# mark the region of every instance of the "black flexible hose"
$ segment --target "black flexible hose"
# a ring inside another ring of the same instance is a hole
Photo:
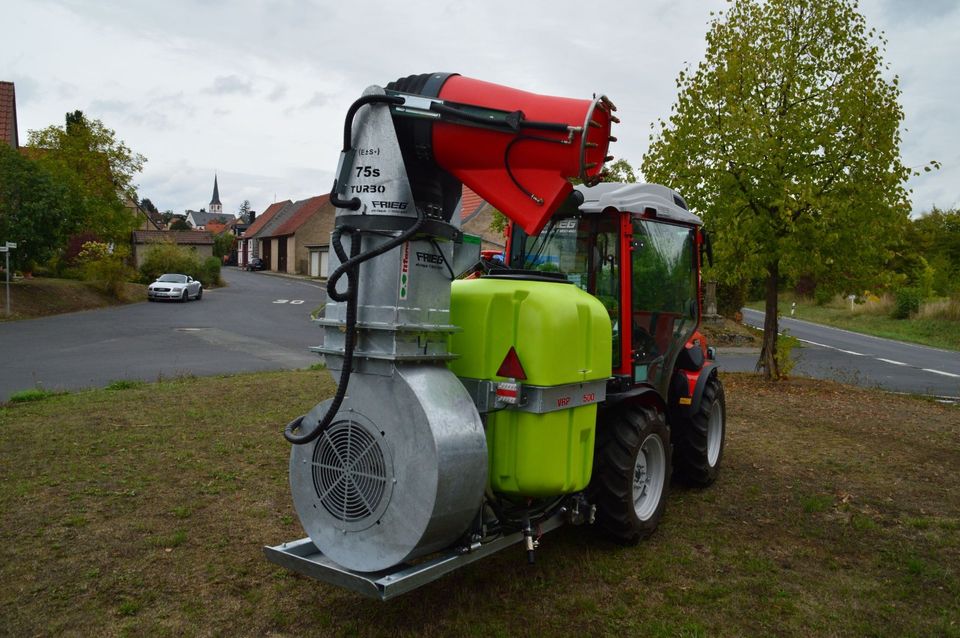
[[[352,128],[353,120],[357,112],[362,106],[373,103],[403,104],[406,99],[400,96],[390,95],[374,94],[362,96],[352,103],[345,118],[343,144],[342,152],[348,152],[351,148]]]
[[[286,425],[284,432],[284,436],[288,442],[297,445],[305,444],[313,441],[321,435],[329,426],[340,407],[345,396],[353,363],[353,356],[355,344],[358,294],[357,290],[359,265],[347,271],[348,283],[346,294],[337,301],[347,301],[345,321],[346,325],[343,365],[340,375],[337,391],[326,413],[313,429],[301,435],[294,434],[300,427],[305,415],[298,417]],[[335,250],[341,259],[347,260],[347,256],[343,249],[341,239],[343,228],[337,228],[331,238]],[[361,237],[359,233],[351,232],[351,257],[358,256],[361,245]]]
[[[331,243],[341,263],[328,280],[327,287],[328,298],[347,303],[345,322],[346,331],[344,343],[344,357],[337,392],[325,415],[312,430],[301,435],[293,434],[302,424],[303,416],[293,420],[285,427],[284,436],[291,444],[300,445],[312,442],[322,434],[329,426],[340,407],[345,396],[352,368],[356,336],[359,272],[360,264],[381,255],[411,239],[424,223],[424,216],[417,210],[418,218],[411,227],[396,237],[380,246],[363,254],[359,254],[361,239],[360,231],[348,226],[338,226],[331,235]],[[342,245],[342,235],[345,231],[351,234],[351,248],[349,259]],[[347,274],[347,290],[341,293],[335,288],[344,274]]]

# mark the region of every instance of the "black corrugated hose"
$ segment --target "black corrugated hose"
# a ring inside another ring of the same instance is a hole
[[[337,391],[332,402],[324,416],[312,430],[303,434],[294,434],[300,427],[305,415],[297,418],[286,425],[283,436],[291,443],[299,445],[314,441],[329,426],[340,407],[345,396],[353,363],[356,332],[359,268],[360,264],[381,255],[411,239],[420,229],[424,221],[422,213],[417,209],[417,219],[411,227],[393,239],[374,249],[359,255],[361,236],[357,229],[347,226],[338,226],[331,235],[331,243],[341,263],[328,280],[327,287],[328,297],[335,301],[347,303],[345,322],[346,331],[344,345],[344,357]],[[341,238],[346,231],[351,237],[351,250],[349,258],[343,248]],[[336,288],[340,278],[347,274],[347,290],[343,293],[338,292]]]

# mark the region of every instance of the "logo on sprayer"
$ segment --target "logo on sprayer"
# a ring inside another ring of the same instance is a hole
[[[400,282],[399,297],[402,301],[407,298],[409,278],[409,271],[410,253],[409,242],[405,242],[402,251],[400,275]]]

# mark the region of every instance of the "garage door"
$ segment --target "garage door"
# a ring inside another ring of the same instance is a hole
[[[320,254],[318,250],[310,250],[310,262],[309,275],[312,277],[319,277],[320,269]]]

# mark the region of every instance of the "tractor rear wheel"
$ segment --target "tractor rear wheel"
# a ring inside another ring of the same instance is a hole
[[[678,478],[688,484],[700,487],[706,487],[712,484],[717,478],[723,453],[726,425],[725,395],[723,386],[718,377],[714,376],[707,380],[701,401],[695,412],[688,418],[679,418],[672,422],[675,442],[673,464]]]
[[[662,517],[669,488],[671,456],[670,435],[662,413],[651,407],[636,405],[621,405],[604,412],[598,425],[593,477],[591,490],[597,506],[597,518],[601,527],[618,541],[627,544],[634,544],[653,533]]]

